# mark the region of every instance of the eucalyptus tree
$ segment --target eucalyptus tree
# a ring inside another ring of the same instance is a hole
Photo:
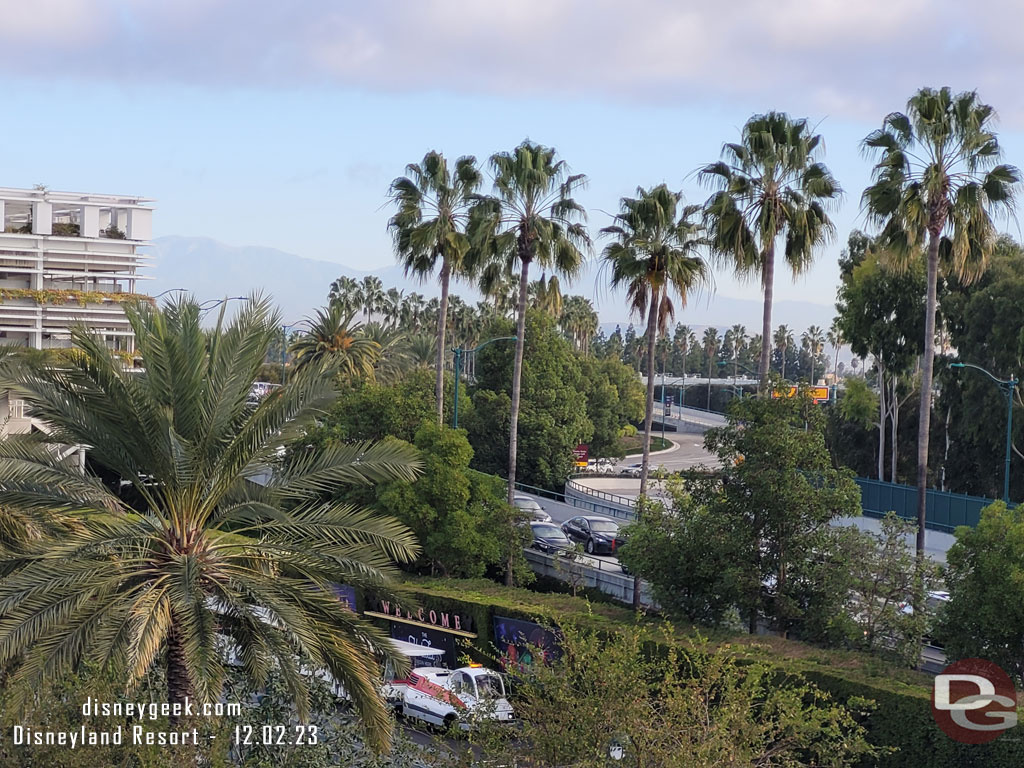
[[[434,150],[426,154],[420,164],[408,164],[405,176],[395,179],[391,186],[391,198],[398,210],[388,223],[398,258],[407,273],[424,279],[438,269],[441,293],[437,315],[437,327],[435,395],[438,424],[443,420],[444,375],[449,288],[452,277],[458,277],[466,267],[465,261],[470,249],[466,231],[472,200],[483,180],[475,158],[469,155],[459,158],[451,172],[444,156]]]
[[[773,297],[777,246],[782,239],[784,261],[795,276],[810,268],[816,249],[833,237],[834,227],[826,209],[841,196],[841,188],[829,170],[819,159],[824,147],[821,136],[812,132],[805,119],[794,120],[784,113],[770,112],[751,117],[742,130],[740,143],[724,143],[721,161],[700,168],[697,177],[716,190],[705,204],[705,217],[713,249],[741,278],[760,280],[764,299],[760,358],[758,372],[764,389],[770,367]]]
[[[810,325],[803,333],[801,338],[803,346],[807,350],[810,360],[810,379],[809,383],[813,386],[815,383],[815,377],[814,379],[816,359],[823,352],[825,341],[825,335],[821,328],[815,325]]]
[[[223,311],[214,328],[204,329],[197,301],[177,298],[161,308],[125,304],[143,371],[129,370],[103,340],[79,326],[71,331],[78,353],[59,366],[29,362],[0,365],[0,377],[48,427],[48,431],[0,440],[0,507],[64,527],[59,535],[41,535],[0,553],[0,661],[9,672],[5,684],[15,706],[46,682],[88,664],[98,664],[131,692],[155,667],[165,671],[169,703],[220,701],[227,663],[220,650],[228,638],[246,675],[261,686],[273,670],[283,680],[302,720],[309,710],[308,669],[327,669],[344,687],[361,714],[371,744],[382,749],[389,741],[391,718],[378,692],[379,658],[391,657],[387,635],[349,610],[333,595],[332,584],[345,583],[385,590],[395,562],[411,562],[420,551],[411,532],[397,521],[337,500],[347,486],[414,480],[421,464],[413,449],[398,442],[345,444],[299,450],[288,460],[278,458],[336,397],[335,378],[312,366],[299,370],[284,384],[253,404],[250,394],[268,346],[278,334],[279,320],[266,301],[255,296],[225,325]],[[87,444],[90,458],[84,472],[58,448]]]
[[[380,355],[381,349],[377,342],[362,333],[362,324],[353,322],[354,313],[345,311],[341,304],[331,304],[327,308],[317,310],[315,316],[306,320],[306,327],[289,347],[289,351],[293,357],[296,371],[307,368],[320,368],[327,366],[346,378],[373,378],[375,365]]]
[[[676,309],[671,296],[677,295],[683,308],[692,292],[708,285],[711,275],[706,262],[699,254],[706,242],[698,217],[700,206],[680,206],[681,195],[663,184],[650,189],[638,188],[636,198],[623,198],[613,224],[601,230],[602,234],[613,238],[603,251],[602,258],[610,273],[610,283],[613,288],[623,287],[632,312],[641,317],[647,315],[646,343],[647,387],[640,494],[646,494],[648,482],[651,428],[654,409],[655,349],[658,335],[664,332]]]
[[[917,503],[918,520],[917,555],[924,557],[928,450],[933,381],[937,284],[941,259],[961,282],[971,282],[984,272],[995,241],[994,214],[1012,212],[1021,174],[1015,167],[1000,163],[1001,149],[994,129],[994,108],[981,102],[975,91],[954,94],[947,86],[940,89],[922,88],[908,100],[906,113],[894,112],[885,117],[881,128],[866,136],[863,147],[877,157],[870,186],[863,192],[862,203],[870,220],[881,229],[880,240],[905,263],[919,258],[923,249],[926,254],[927,292],[918,430]]]
[[[788,349],[794,345],[794,337],[792,331],[785,325],[780,325],[776,330],[772,338],[776,349],[779,351],[781,364],[781,377],[785,382],[786,376],[786,369],[787,353]]]
[[[637,188],[637,198],[623,198],[613,224],[601,230],[602,234],[613,238],[602,253],[603,262],[610,271],[610,283],[613,288],[624,287],[631,311],[641,317],[647,314],[646,343],[647,383],[640,485],[641,498],[647,494],[650,465],[650,444],[654,409],[655,359],[656,340],[659,333],[664,334],[675,311],[672,294],[678,295],[680,307],[684,307],[691,293],[707,285],[711,278],[706,261],[698,254],[706,243],[701,224],[696,218],[700,210],[699,206],[685,206],[680,209],[681,194],[670,190],[663,184],[650,189]],[[635,576],[633,603],[639,609],[640,577]]]
[[[707,360],[708,367],[707,374],[708,378],[707,389],[707,402],[706,407],[710,411],[711,401],[711,380],[717,356],[718,351],[721,345],[721,340],[717,330],[713,327],[708,327],[705,331],[702,340],[702,344]]]
[[[481,260],[483,284],[500,282],[519,271],[519,280],[516,313],[517,317],[511,401],[508,472],[508,503],[512,503],[515,491],[520,393],[530,266],[535,262],[544,270],[572,278],[577,274],[591,243],[585,226],[586,212],[573,196],[586,183],[583,174],[570,174],[564,160],[558,160],[556,150],[526,140],[512,151],[493,154],[489,162],[494,179],[494,195],[479,198],[473,210],[471,235],[477,254]],[[510,581],[513,574],[510,567],[507,572]]]

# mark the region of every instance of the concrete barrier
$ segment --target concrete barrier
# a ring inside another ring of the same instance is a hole
[[[544,553],[531,549],[525,549],[524,554],[533,571],[538,574],[581,587],[594,588],[625,604],[632,605],[634,578],[619,571],[612,571],[600,568],[600,561],[589,561],[598,564],[598,568],[588,563],[584,555],[576,560]],[[642,581],[640,594],[641,605],[651,608],[658,607],[651,596],[649,584]]]
[[[565,484],[565,502],[588,512],[632,522],[636,519],[635,506],[635,499],[589,488],[571,478]]]

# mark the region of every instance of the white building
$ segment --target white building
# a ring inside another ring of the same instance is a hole
[[[0,188],[0,219],[4,223],[0,237],[0,344],[46,349],[70,347],[70,328],[81,323],[101,335],[111,348],[123,352],[127,359],[134,350],[132,333],[120,303],[141,292],[137,281],[150,278],[139,274],[150,257],[138,252],[152,237],[152,200],[137,197],[57,192],[48,190]],[[10,401],[6,393],[0,395],[0,431],[22,432],[30,428],[19,401]]]

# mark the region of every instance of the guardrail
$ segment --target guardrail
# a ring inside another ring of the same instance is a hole
[[[635,499],[589,488],[570,478],[566,483],[565,501],[573,506],[592,512],[633,522],[636,518],[635,505]]]
[[[601,567],[602,561],[584,556],[575,558],[552,555],[527,548],[523,553],[533,572],[584,588],[595,588],[621,602],[632,605],[634,584],[633,576],[623,574],[621,570],[615,571]],[[657,603],[653,600],[648,583],[641,580],[640,601],[642,606],[657,609]]]

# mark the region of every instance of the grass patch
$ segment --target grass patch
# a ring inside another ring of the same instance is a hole
[[[630,455],[642,453],[643,447],[643,435],[639,434],[620,438],[616,447],[621,455]],[[672,445],[671,441],[652,435],[651,442],[651,452],[658,451],[670,448]]]

